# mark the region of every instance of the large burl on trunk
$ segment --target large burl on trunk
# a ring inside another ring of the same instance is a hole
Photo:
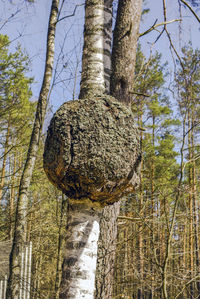
[[[113,203],[118,200],[124,195],[133,191],[138,181],[138,170],[140,163],[140,143],[138,131],[134,122],[132,113],[130,109],[117,101],[113,97],[104,95],[104,96],[67,102],[62,105],[54,115],[49,126],[47,136],[44,154],[44,168],[49,180],[66,194],[70,198],[75,200],[82,199],[89,199],[94,202],[99,202],[102,206]]]

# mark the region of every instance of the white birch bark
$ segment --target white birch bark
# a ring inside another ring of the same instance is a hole
[[[2,298],[3,290],[3,280],[1,280],[0,283],[0,299]]]
[[[61,286],[60,291],[60,299],[94,299],[95,281],[95,275],[97,255],[97,244],[99,236],[99,211],[90,205],[80,202],[76,204],[69,204],[68,215],[68,221],[66,239],[66,244],[64,252],[64,257]]]
[[[7,275],[5,275],[4,284],[4,294],[3,299],[6,299],[6,295],[7,281]]]
[[[28,260],[28,266],[27,264],[28,270],[27,285],[27,299],[31,298],[30,297],[31,287],[31,270],[32,254],[32,242],[30,242],[28,248],[29,253]]]
[[[92,91],[92,95],[97,94],[109,93],[110,87],[110,71],[111,67],[110,56],[111,32],[109,24],[112,22],[112,1],[108,0],[86,0],[85,9],[85,21],[84,40],[84,44],[82,62],[82,70],[81,83],[80,98],[87,98]]]
[[[95,278],[97,258],[97,250],[99,234],[99,218],[102,211],[101,206],[96,206],[89,201],[86,200],[81,203],[80,201],[69,203],[68,224],[66,236],[66,246],[64,254],[64,259],[62,273],[62,278],[59,299],[93,299],[95,291]],[[86,0],[85,9],[85,19],[84,44],[82,62],[82,70],[80,94],[79,97],[84,98],[105,93],[109,93],[110,89],[111,55],[110,46],[111,48],[112,22],[112,0]]]

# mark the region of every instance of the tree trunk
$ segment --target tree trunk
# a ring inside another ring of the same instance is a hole
[[[59,227],[58,238],[58,245],[57,262],[56,276],[55,281],[55,299],[58,299],[59,297],[59,293],[61,280],[62,266],[62,254],[63,236],[62,232],[63,220],[64,213],[66,201],[64,194],[62,196],[61,211]]]
[[[10,115],[9,113],[8,119],[8,123],[6,135],[6,138],[4,146],[4,151],[2,167],[1,175],[0,180],[0,203],[1,203],[3,196],[3,191],[5,179],[6,163],[7,156],[8,152],[8,148],[10,133]]]
[[[73,203],[68,205],[68,219],[66,239],[66,243],[64,251],[64,259],[62,273],[63,272],[59,298],[64,299],[68,298],[79,299],[83,298],[92,299],[94,298],[95,284],[95,277],[97,254],[97,244],[99,236],[99,219],[100,213],[93,206],[78,202],[77,204]]]
[[[138,34],[141,16],[142,5],[143,1],[141,0],[120,0],[118,6],[117,16],[113,39],[112,62],[111,89],[111,94],[119,100],[127,104],[130,103],[131,98],[130,93],[133,87],[137,44],[138,38]]]
[[[192,167],[191,162],[189,165],[188,182],[189,186],[189,194],[188,198],[189,202],[189,238],[190,258],[190,279],[192,280],[194,276],[194,250],[193,231],[193,203],[192,184]],[[188,138],[188,149],[189,147],[188,157],[189,161],[193,160],[192,159],[192,152],[191,145],[192,147],[191,140],[191,115],[189,110],[188,112],[188,131],[189,129]],[[194,284],[193,280],[190,284],[190,298],[193,299],[194,295]]]
[[[85,6],[85,19],[84,42],[82,65],[81,87],[79,97],[80,99],[92,97],[95,95],[101,95],[105,93],[109,93],[110,69],[110,58],[112,18],[112,1],[108,0],[87,0]],[[98,283],[96,283],[97,288],[96,293],[97,298],[111,298],[112,288],[112,270],[114,267],[114,257],[116,234],[116,223],[119,207],[119,202],[111,207],[106,208],[103,212],[101,220],[102,228],[99,244],[99,248],[104,250],[99,250],[98,267],[97,274]],[[82,269],[81,260],[79,256],[72,260],[72,266],[71,264],[69,247],[68,242],[74,244],[73,240],[70,241],[70,236],[68,232],[66,242],[67,246],[63,268],[63,275],[61,285],[61,289],[60,298],[84,298],[83,290],[78,290],[80,281],[79,276],[84,282],[82,270],[77,273],[76,267]],[[77,211],[82,219],[81,223],[75,221],[77,225],[71,226],[73,222],[70,221],[68,229],[72,231],[72,236],[81,227],[88,224],[84,224],[84,219],[87,220],[86,213],[83,209]],[[133,20],[139,23],[133,25],[137,28],[133,33],[137,35],[133,41],[137,42],[140,17]],[[93,298],[93,283],[90,287],[90,294],[85,282],[85,292],[87,292],[87,298]],[[140,6],[135,7],[135,1],[126,1],[131,5],[128,9],[133,6],[137,11]],[[131,59],[135,60],[136,51],[131,54]],[[106,251],[114,253],[111,255],[105,256]],[[73,205],[69,205],[70,211],[73,209]],[[79,251],[85,251],[82,246]],[[141,6],[138,13],[140,16],[141,10]],[[122,50],[125,54],[125,48],[122,47]],[[72,255],[76,254],[74,248]],[[76,214],[74,214],[71,218],[76,217]],[[84,237],[90,239],[89,235]],[[107,278],[105,285],[105,274]],[[103,265],[104,261],[108,265]],[[124,12],[119,10],[118,13]],[[130,72],[134,72],[133,68]],[[108,232],[110,233],[108,240]],[[142,5],[142,0],[139,1]],[[94,253],[91,251],[91,255]],[[118,57],[116,53],[116,58]]]
[[[16,181],[15,177],[16,167],[16,153],[14,153],[13,162],[13,166],[12,171],[11,169],[12,175],[10,172],[11,178],[11,188],[10,192],[9,207],[9,219],[10,223],[9,230],[10,240],[12,240],[13,236],[13,222],[14,210],[15,192],[15,188]]]
[[[10,270],[6,298],[13,299],[18,299],[20,284],[20,272],[21,250],[23,244],[26,240],[26,217],[28,202],[28,192],[31,180],[34,167],[43,125],[46,109],[49,90],[52,76],[54,55],[55,32],[57,19],[59,0],[52,0],[52,3],[49,21],[48,31],[47,38],[47,47],[45,68],[42,86],[39,97],[38,102],[34,125],[30,142],[26,161],[23,172],[21,178],[19,190],[19,194],[17,202],[15,225],[13,243],[11,252],[10,257]]]
[[[119,214],[120,206],[120,201],[111,206],[105,207],[102,214],[100,222],[100,235],[98,245],[98,256],[96,276],[96,291],[95,298],[98,299],[104,298],[104,299],[108,298],[112,298],[113,280],[114,274],[115,254],[117,238],[117,225],[116,221]]]
[[[69,219],[66,236],[66,248],[64,256],[60,294],[60,298],[75,298],[79,299],[84,298],[94,298],[95,286],[95,276],[97,256],[97,243],[99,236],[99,224],[100,210],[95,211],[91,208],[86,206],[84,208],[81,204],[76,206],[69,203]],[[85,7],[85,19],[84,42],[82,61],[82,71],[80,93],[79,98],[81,99],[103,94],[109,93],[110,87],[110,81],[111,53],[110,49],[111,45],[112,23],[112,0],[86,0]],[[86,262],[84,263],[84,258]]]
[[[112,67],[110,93],[116,98],[126,104],[130,101],[129,92],[133,85],[133,79],[135,63],[138,34],[141,14],[142,2],[141,0],[134,1],[132,0],[126,1],[119,1],[116,24],[114,29],[113,48],[111,59]],[[98,261],[96,281],[96,299],[102,298],[107,299],[111,298],[111,294],[113,285],[113,275],[112,275],[114,267],[116,239],[117,235],[117,219],[120,209],[120,201],[114,205],[106,208],[102,215],[101,232],[99,242]],[[112,253],[112,255],[106,255],[107,251]],[[128,28],[132,28],[130,32],[127,32]],[[105,221],[105,219],[112,219],[112,221]],[[123,84],[122,81],[125,82],[125,88]]]
[[[94,94],[99,95],[105,93],[109,93],[110,89],[110,69],[111,65],[110,58],[111,54],[110,49],[111,45],[112,23],[112,0],[86,0],[85,7],[85,19],[84,42],[82,64],[81,86],[79,98],[87,98],[92,92],[92,97]]]
[[[194,105],[193,103],[192,110],[192,115],[191,126],[192,130],[191,131],[191,142],[192,160],[193,158],[192,167],[192,189],[193,209],[193,219],[194,233],[194,237],[195,257],[195,276],[199,276],[200,272],[199,265],[200,267],[199,258],[199,230],[197,206],[198,202],[197,201],[197,194],[196,175],[196,167],[194,159],[195,159],[195,154],[194,152],[195,148],[194,135],[195,121],[196,123]],[[197,294],[197,298],[200,298],[200,284],[199,279],[197,279],[196,286]]]

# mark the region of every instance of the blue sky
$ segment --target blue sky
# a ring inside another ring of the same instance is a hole
[[[4,25],[0,32],[9,36],[11,41],[20,35],[23,35],[10,45],[13,50],[16,45],[19,42],[29,55],[32,63],[30,75],[35,78],[35,82],[33,86],[33,98],[37,99],[41,85],[45,60],[46,44],[46,37],[51,0],[35,0],[35,4],[24,4],[24,0],[0,0],[0,21],[2,25],[11,14],[19,10],[19,12]],[[84,7],[81,6],[77,8],[75,17],[68,18],[57,24],[55,61],[59,58],[58,69],[55,88],[53,90],[50,102],[54,112],[64,101],[72,99],[73,95],[76,99],[78,96],[78,89],[74,92],[74,78],[77,77],[77,83],[80,77],[80,66],[82,46],[82,37],[84,17]],[[199,47],[199,37],[200,33],[199,29],[200,25],[188,9],[182,9],[183,21],[180,28],[178,22],[168,25],[171,36],[178,51],[190,38],[194,47]],[[169,60],[169,71],[173,74],[173,65],[169,47],[169,42],[164,33],[156,44],[152,45],[159,33],[155,31],[139,39],[146,57],[150,54],[150,50],[154,51],[158,51],[162,53],[164,61]],[[140,32],[147,30],[157,19],[157,23],[163,22],[162,0],[146,0],[146,6],[150,8],[150,13],[146,15],[141,25]],[[167,10],[167,19],[171,20],[179,17],[177,0],[166,0]],[[73,11],[76,4],[81,4],[85,1],[77,0],[66,1],[62,14],[65,15],[70,15]],[[162,26],[157,29],[161,30]]]

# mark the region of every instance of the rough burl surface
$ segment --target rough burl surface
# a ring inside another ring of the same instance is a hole
[[[49,126],[45,145],[44,156],[44,169],[50,181],[61,190],[70,198],[75,200],[88,198],[92,201],[97,201],[103,205],[112,204],[126,194],[133,192],[139,180],[138,175],[141,157],[140,152],[140,142],[138,130],[134,122],[132,113],[130,109],[110,96],[105,96],[92,99],[83,99],[64,103],[54,115]]]

